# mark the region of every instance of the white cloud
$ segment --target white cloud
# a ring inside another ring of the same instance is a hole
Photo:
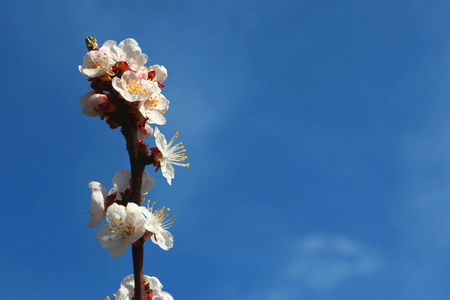
[[[299,280],[310,287],[318,289],[327,289],[332,288],[352,277],[362,276],[374,273],[378,271],[382,268],[381,260],[373,253],[358,243],[347,238],[343,237],[327,237],[320,235],[312,235],[301,240],[295,247],[295,255],[290,263],[286,268],[285,272],[288,278],[292,280]]]
[[[294,241],[295,242],[286,247],[287,252],[282,255],[286,258],[282,265],[279,259],[280,268],[275,267],[270,271],[266,281],[257,289],[252,290],[243,298],[253,300],[259,299],[274,300],[296,300],[310,293],[324,295],[323,292],[332,292],[333,288],[346,281],[371,275],[382,270],[385,265],[381,259],[374,251],[347,237],[341,236],[335,236],[331,237],[320,234],[313,234]]]

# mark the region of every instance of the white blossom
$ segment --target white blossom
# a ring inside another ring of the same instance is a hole
[[[156,159],[162,172],[162,175],[166,178],[169,185],[171,185],[171,181],[174,177],[174,170],[173,165],[189,167],[189,163],[181,163],[188,158],[184,153],[186,151],[182,145],[182,143],[177,143],[172,146],[173,143],[178,136],[178,131],[175,135],[170,141],[171,142],[167,143],[165,136],[161,133],[157,127],[155,127],[154,132],[155,142],[157,147],[161,154],[155,154]]]
[[[157,278],[144,275],[144,281],[146,285],[146,291],[148,294],[153,296],[148,299],[157,300],[175,300],[168,292],[162,291],[163,286]],[[131,300],[134,296],[134,275],[132,274],[126,277],[122,280],[120,288],[117,292],[115,296],[117,300]]]
[[[147,123],[151,124],[164,125],[166,122],[164,115],[167,110],[168,110],[170,102],[162,93],[161,95],[161,90],[154,81],[153,84],[154,91],[150,97],[144,101],[140,102],[139,107],[139,111],[142,117]]]
[[[144,235],[146,228],[146,220],[143,215],[139,206],[134,203],[130,202],[127,207],[113,203],[107,210],[106,217],[108,224],[101,227],[98,231],[96,236],[100,241],[102,247],[110,250],[109,253],[112,257],[119,257],[124,254],[130,245],[140,239]]]
[[[167,229],[172,227],[171,223],[175,222],[174,218],[168,218],[170,209],[163,206],[161,209],[153,209],[154,202],[151,207],[146,208],[141,206],[140,208],[146,220],[145,224],[147,233],[144,237],[145,240],[149,234],[150,235],[152,242],[160,246],[164,250],[168,250],[173,247],[173,236]]]
[[[155,89],[154,85],[149,81],[140,78],[139,75],[132,71],[125,71],[121,78],[115,77],[112,80],[112,84],[114,88],[126,101],[131,102],[138,102],[146,100],[154,93]]]
[[[84,75],[90,78],[100,77],[106,73],[111,73],[111,68],[115,63],[112,58],[108,50],[102,49],[95,51],[89,51],[84,57],[83,61],[83,65],[79,65],[79,71]]]
[[[133,70],[136,71],[142,67],[146,63],[148,59],[147,55],[142,53],[141,49],[138,44],[135,40],[131,38],[127,38],[119,43],[118,46],[115,41],[111,40],[104,42],[101,49],[107,49],[111,55],[111,59],[116,63],[122,61],[127,62],[128,66]]]

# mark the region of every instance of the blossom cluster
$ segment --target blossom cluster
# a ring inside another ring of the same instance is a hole
[[[133,172],[128,170],[120,170],[112,178],[113,187],[108,191],[100,182],[94,181],[88,182],[92,193],[90,203],[91,209],[88,227],[97,227],[106,219],[107,223],[99,228],[96,235],[102,247],[107,249],[112,257],[121,257],[130,246],[141,247],[145,241],[150,240],[164,250],[173,248],[173,236],[168,230],[175,221],[175,216],[169,217],[169,208],[154,209],[155,201],[150,206],[150,200],[145,200],[146,195],[155,185],[155,179],[143,169],[148,165],[154,165],[156,173],[159,169],[170,186],[174,177],[174,165],[188,167],[189,163],[183,163],[187,158],[183,144],[175,141],[178,137],[178,131],[169,142],[155,125],[164,125],[166,121],[165,114],[169,107],[170,101],[161,93],[168,74],[165,66],[156,64],[145,67],[148,59],[134,39],[129,38],[118,43],[108,39],[100,48],[95,38],[87,37],[86,43],[88,50],[83,59],[83,64],[78,67],[79,71],[89,79],[92,90],[83,95],[80,99],[83,114],[93,117],[99,117],[107,123],[111,129],[120,128],[126,140]],[[169,293],[162,291],[162,285],[156,277],[142,276],[135,278],[133,274],[124,278],[120,288],[114,296],[121,300],[133,300],[136,292],[134,285],[145,283],[140,290],[138,299],[142,299],[143,286],[147,294],[146,299],[163,300],[174,300]],[[155,147],[150,147],[143,141],[154,136]],[[135,258],[133,249],[133,262]]]
[[[168,218],[170,209],[153,209],[154,202],[151,207],[140,206],[129,201],[126,206],[121,205],[130,193],[130,187],[131,172],[128,170],[120,170],[113,176],[113,188],[107,193],[105,188],[101,183],[93,181],[88,184],[92,192],[91,201],[91,218],[87,227],[94,227],[100,224],[103,220],[107,220],[108,224],[101,227],[97,233],[97,237],[100,241],[102,247],[110,250],[109,252],[112,257],[118,257],[122,256],[131,244],[142,238],[145,240],[150,239],[164,250],[167,250],[173,247],[173,237],[167,230],[175,220],[172,218]],[[141,199],[144,200],[144,196],[154,185],[154,180],[152,176],[144,171],[141,190]]]
[[[84,57],[83,64],[78,67],[79,71],[88,78],[91,84],[92,91],[86,93],[79,99],[83,107],[82,112],[87,116],[104,118],[107,124],[113,129],[131,124],[136,124],[138,131],[138,142],[140,154],[143,158],[150,157],[149,161],[159,170],[160,168],[169,185],[174,177],[174,165],[189,167],[189,163],[183,163],[187,158],[184,147],[181,143],[172,144],[179,134],[177,133],[169,144],[157,127],[152,128],[152,124],[162,125],[166,123],[165,114],[169,107],[170,102],[161,92],[168,74],[165,66],[156,64],[146,67],[148,56],[144,54],[136,41],[131,38],[125,39],[118,44],[114,41],[108,40],[99,48],[95,39],[90,37],[86,40],[89,50]],[[156,147],[149,149],[143,140],[151,137],[154,132]]]

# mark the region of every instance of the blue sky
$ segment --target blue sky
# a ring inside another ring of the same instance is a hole
[[[444,1],[200,1],[59,1],[34,2],[20,1],[4,3],[0,19],[2,38],[2,91],[2,196],[5,211],[0,220],[4,238],[1,249],[0,294],[4,299],[102,299],[116,291],[123,277],[132,273],[130,250],[120,258],[111,258],[95,237],[96,229],[87,229],[90,193],[88,181],[99,181],[109,190],[115,171],[129,168],[123,136],[100,120],[82,115],[79,98],[90,89],[87,80],[77,69],[85,53],[84,38],[90,34],[100,41],[135,38],[149,58],[148,64],[163,64],[170,72],[163,92],[171,102],[166,125],[159,127],[168,138],[178,131],[187,151],[191,168],[177,168],[173,184],[169,187],[160,173],[153,174],[157,183],[149,195],[151,200],[169,206],[178,219],[171,231],[175,238],[174,248],[166,252],[150,242],[145,247],[144,273],[158,277],[175,299],[370,300],[448,299],[450,236],[450,83],[449,4]]]

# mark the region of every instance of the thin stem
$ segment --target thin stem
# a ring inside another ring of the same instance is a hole
[[[138,241],[138,242],[132,245],[132,250],[133,264],[135,284],[135,295],[134,300],[147,300],[143,275],[143,254],[144,256],[143,245],[143,238],[142,241]]]
[[[130,121],[122,125],[122,132],[125,138],[127,150],[129,154],[131,170],[131,194],[128,201],[140,205],[141,196],[142,176],[146,165],[139,160],[139,154],[137,148],[137,126],[135,121],[131,120]],[[141,238],[140,240],[132,245],[132,253],[134,274],[135,286],[135,291],[134,300],[146,300],[146,295],[143,274],[143,246],[144,240]]]

